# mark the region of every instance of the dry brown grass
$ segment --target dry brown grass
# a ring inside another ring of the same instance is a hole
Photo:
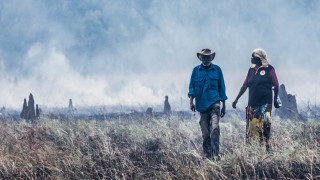
[[[247,145],[244,140],[244,122],[235,119],[225,123],[221,123],[221,161],[212,161],[202,157],[201,145],[202,141],[198,120],[186,121],[180,121],[174,118],[170,122],[166,120],[153,120],[149,121],[141,119],[127,121],[117,120],[99,122],[79,120],[70,122],[61,122],[57,120],[42,119],[38,125],[34,126],[25,122],[9,122],[0,124],[0,179],[7,179],[260,179],[264,178],[271,179],[313,179],[320,178],[320,122],[310,120],[306,123],[286,121],[274,119],[272,126],[272,141],[273,153],[268,154],[259,144]]]

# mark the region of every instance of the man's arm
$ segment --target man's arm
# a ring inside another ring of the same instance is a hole
[[[193,70],[190,80],[189,87],[189,91],[188,95],[190,99],[190,108],[194,113],[195,111],[195,106],[193,102],[193,100],[195,96],[194,82],[193,78],[194,79],[195,74],[194,70]]]
[[[227,100],[226,91],[224,80],[222,70],[220,73],[219,88],[219,94],[222,102],[222,106],[220,114],[220,117],[223,118],[225,114],[226,107],[225,102]]]
[[[195,106],[193,102],[194,96],[191,95],[190,98],[190,108],[194,113],[195,111]]]
[[[225,100],[223,100],[222,103],[222,107],[220,115],[221,119],[222,118],[224,117],[226,108],[225,104]]]

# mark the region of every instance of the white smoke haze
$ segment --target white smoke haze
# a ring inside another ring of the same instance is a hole
[[[28,72],[27,75],[16,77],[10,77],[2,64],[1,68],[2,76],[7,78],[1,78],[1,83],[6,85],[7,88],[1,91],[7,98],[3,101],[5,106],[17,108],[21,106],[24,97],[28,97],[28,93],[32,91],[37,103],[50,107],[65,107],[68,102],[68,98],[73,98],[75,103],[82,106],[87,105],[92,106],[115,105],[140,105],[145,104],[156,105],[162,103],[163,99],[165,95],[173,95],[176,93],[185,95],[185,88],[181,88],[181,82],[188,80],[189,73],[185,74],[163,73],[159,76],[150,76],[150,74],[138,74],[129,76],[123,75],[110,76],[92,75],[85,76],[76,71],[71,67],[68,59],[63,54],[53,47],[46,47],[41,44],[35,44],[28,52],[22,71]]]
[[[118,1],[72,1],[52,0],[45,1],[25,0],[0,1],[0,84],[0,105],[20,109],[24,99],[32,92],[38,105],[52,107],[66,107],[70,98],[74,101],[75,106],[130,105],[144,105],[153,106],[163,103],[165,95],[169,95],[169,99],[174,109],[188,110],[188,99],[187,95],[189,80],[193,67],[200,63],[195,54],[205,48],[210,48],[216,52],[214,63],[221,67],[224,74],[228,98],[227,105],[229,109],[244,80],[250,65],[250,58],[252,50],[259,47],[265,49],[271,64],[275,67],[280,82],[285,84],[288,92],[296,95],[300,106],[304,106],[308,100],[313,103],[320,98],[319,63],[317,51],[320,47],[319,22],[320,2],[314,0],[306,1],[276,0],[259,2],[253,1],[198,1],[194,0],[176,1],[161,1],[155,0],[134,2],[122,0]],[[246,96],[240,99],[239,108],[244,108],[247,101]]]

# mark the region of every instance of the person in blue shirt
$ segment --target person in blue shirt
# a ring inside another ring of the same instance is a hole
[[[188,95],[190,99],[190,107],[193,112],[197,110],[200,114],[201,118],[199,123],[201,128],[203,140],[203,147],[204,155],[208,158],[219,155],[219,139],[220,135],[219,122],[220,117],[224,117],[225,113],[225,100],[227,100],[223,75],[220,67],[216,65],[211,63],[215,56],[215,52],[211,53],[211,49],[203,49],[201,53],[197,53],[197,56],[202,63],[194,68],[191,77],[189,87],[189,91]],[[222,107],[220,112],[220,102],[222,102]],[[195,99],[195,105],[193,100]]]

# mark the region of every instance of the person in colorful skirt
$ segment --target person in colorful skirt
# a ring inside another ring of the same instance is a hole
[[[247,88],[249,88],[249,94],[248,105],[246,108],[246,139],[248,143],[252,139],[258,139],[261,143],[265,143],[267,152],[271,150],[269,142],[271,126],[271,120],[270,118],[272,110],[272,102],[275,108],[279,108],[281,106],[277,100],[279,87],[278,81],[274,67],[269,64],[266,53],[263,49],[255,49],[252,54],[251,63],[254,64],[249,70],[247,74],[246,78],[242,86],[238,95],[232,105],[233,108],[236,108],[236,105],[240,97],[243,95]],[[272,89],[274,89],[274,93],[272,93]]]
[[[201,53],[197,53],[197,56],[202,63],[193,69],[190,81],[188,95],[190,99],[190,107],[192,111],[197,110],[200,114],[200,121],[199,123],[201,128],[203,140],[203,148],[204,154],[207,158],[211,158],[215,156],[219,159],[219,139],[220,135],[219,122],[220,117],[224,117],[225,113],[225,101],[227,98],[225,88],[224,80],[221,68],[217,65],[211,63],[215,56],[215,52],[212,54],[210,49],[203,49]],[[220,111],[220,102],[222,102],[222,106]],[[195,98],[196,104],[192,103]]]

